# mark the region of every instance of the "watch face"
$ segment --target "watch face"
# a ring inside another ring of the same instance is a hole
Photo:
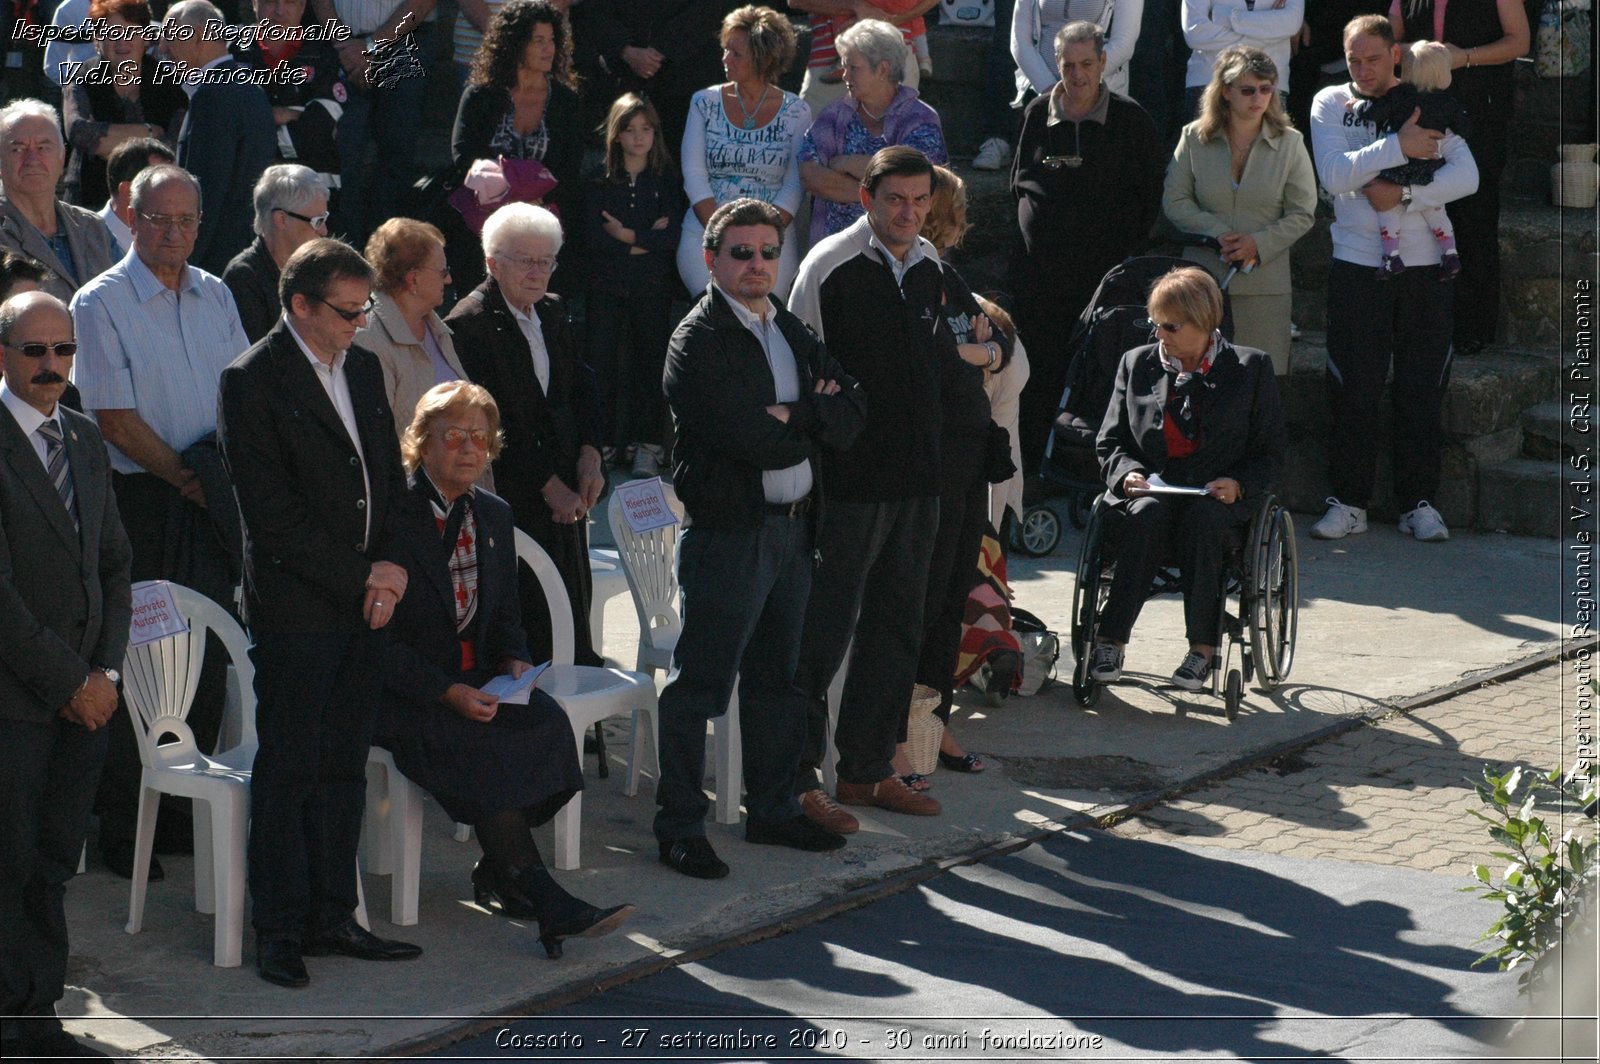
[[[113,684],[120,684],[121,680],[121,676],[119,671],[111,668],[104,668],[100,670]]]

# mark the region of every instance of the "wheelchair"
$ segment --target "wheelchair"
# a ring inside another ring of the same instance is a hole
[[[1255,513],[1224,564],[1224,589],[1219,604],[1219,640],[1212,662],[1211,695],[1223,697],[1227,721],[1236,719],[1244,684],[1254,681],[1268,693],[1287,679],[1292,667],[1298,624],[1298,564],[1292,517],[1270,492],[1260,499]],[[1102,495],[1095,500],[1081,546],[1072,616],[1072,646],[1076,659],[1072,683],[1074,698],[1080,706],[1094,706],[1103,685],[1089,675],[1091,653],[1115,569],[1117,512]],[[1165,566],[1159,569],[1147,596],[1181,592],[1180,575],[1174,566]],[[1240,652],[1240,668],[1230,668],[1235,644]]]

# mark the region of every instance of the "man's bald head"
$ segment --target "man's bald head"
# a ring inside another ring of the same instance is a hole
[[[73,323],[66,304],[56,297],[45,292],[35,291],[15,295],[0,304],[0,370],[7,388],[41,413],[51,417],[70,377],[74,354],[71,347],[75,340]]]

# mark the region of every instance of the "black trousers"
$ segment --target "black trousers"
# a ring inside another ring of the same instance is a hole
[[[351,634],[257,633],[250,654],[255,667],[259,750],[253,766],[250,802],[249,877],[254,927],[261,938],[295,941],[330,929],[352,915],[357,904],[356,861],[365,797],[365,765],[371,741],[387,636],[382,629]]]
[[[1392,442],[1395,499],[1403,511],[1435,496],[1439,485],[1442,447],[1440,421],[1443,396],[1448,386],[1452,354],[1452,282],[1441,282],[1437,266],[1412,267],[1393,279],[1378,281],[1373,267],[1336,260],[1331,263],[1327,287],[1327,383],[1332,424],[1329,451],[1330,479],[1335,496],[1345,505],[1367,508],[1374,490],[1379,429],[1378,407],[1392,360]]]
[[[963,490],[940,495],[938,526],[931,555],[924,607],[922,643],[915,681],[939,691],[941,698],[936,713],[948,723],[953,696],[955,668],[960,649],[961,626],[970,594],[977,581],[977,565],[983,537],[988,521],[987,485],[979,474]]]
[[[1228,506],[1211,497],[1145,496],[1120,503],[1120,514],[1106,516],[1116,524],[1108,531],[1116,541],[1116,567],[1106,605],[1100,616],[1098,636],[1117,643],[1126,643],[1148,596],[1156,572],[1169,560],[1175,560],[1182,580],[1186,637],[1190,644],[1217,645],[1220,634],[1218,625],[1224,567],[1238,530],[1249,518],[1240,502]]]
[[[1480,341],[1487,344],[1495,339],[1501,300],[1499,224],[1502,174],[1507,160],[1511,100],[1492,87],[1477,86],[1456,95],[1472,120],[1464,138],[1479,170],[1479,184],[1476,192],[1446,205],[1446,209],[1453,224],[1462,267],[1454,283],[1454,337],[1457,342]]]
[[[64,906],[65,883],[75,874],[107,745],[107,729],[88,730],[61,717],[45,722],[0,720],[0,985],[4,985],[0,1010],[7,1018],[4,1035],[8,1046],[28,1032],[13,1029],[12,1017],[54,1017],[54,1004],[62,997],[68,954],[68,937]]]
[[[662,379],[665,356],[671,329],[671,295],[664,289],[659,292],[647,290],[626,295],[591,289],[588,298],[588,361],[595,372],[606,422],[606,438],[617,448],[641,442],[660,446],[667,435]]]
[[[795,687],[806,703],[806,741],[795,782],[796,792],[815,788],[826,745],[827,691],[849,648],[850,656],[835,739],[839,752],[838,777],[845,782],[870,784],[889,778],[896,743],[903,740],[922,636],[922,614],[934,537],[940,516],[937,496],[862,503],[827,500],[822,510],[817,533],[818,565],[807,610]]]
[[[659,701],[660,775],[654,831],[660,842],[703,833],[708,804],[703,788],[706,722],[724,715],[737,677],[746,801],[750,822],[775,821],[799,815],[792,788],[805,730],[805,709],[791,694],[813,572],[811,518],[768,515],[759,529],[746,531],[690,527],[684,531],[678,555],[683,627],[674,654],[674,672]]]
[[[102,847],[114,843],[132,846],[136,828],[143,767],[132,722],[132,709],[123,703],[109,725],[109,749],[95,805]],[[113,489],[133,551],[132,581],[173,578],[163,564],[168,511],[179,492],[154,474],[113,475]],[[227,654],[219,638],[209,635],[195,696],[187,722],[201,751],[213,751],[219,734],[226,696]],[[157,850],[165,850],[162,839],[180,840],[190,821],[190,800],[163,794],[160,813],[170,827],[157,835]],[[232,600],[217,603],[231,612]]]
[[[1060,405],[1070,359],[1070,340],[1076,323],[1112,262],[1100,270],[1098,262],[1085,269],[1073,270],[1063,262],[1040,258],[1027,268],[1038,275],[1025,280],[1014,272],[1014,284],[1018,288],[1016,324],[1029,356],[1030,374],[1019,400],[1019,442],[1025,476],[1036,475]]]

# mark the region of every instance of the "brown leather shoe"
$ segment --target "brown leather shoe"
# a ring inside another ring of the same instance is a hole
[[[831,833],[843,835],[853,834],[859,831],[859,821],[851,814],[842,808],[820,788],[814,788],[799,794],[798,800],[802,813],[813,823]]]
[[[903,783],[900,778],[892,776],[875,784],[857,784],[839,780],[837,787],[837,797],[842,804],[869,806],[911,815],[928,816],[940,815],[942,808],[939,802],[926,794],[914,791]]]

